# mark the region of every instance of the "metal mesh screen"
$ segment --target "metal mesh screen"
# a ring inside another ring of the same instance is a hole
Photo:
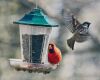
[[[43,48],[44,42],[45,38],[44,40],[45,36],[43,35],[30,35],[24,34],[23,36],[22,34],[23,46],[23,52],[25,60],[32,63],[41,63],[41,59]]]

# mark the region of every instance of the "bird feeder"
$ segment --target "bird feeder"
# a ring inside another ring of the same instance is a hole
[[[44,14],[42,10],[37,8],[38,9],[34,9],[30,12],[26,14],[19,20],[13,23],[18,24],[19,24],[20,32],[20,37],[21,53],[21,59],[9,59],[10,63],[10,65],[16,69],[17,70],[22,70],[32,72],[42,72],[44,73],[49,72],[57,68],[57,65],[53,65],[49,64],[47,55],[48,53],[48,47],[50,35],[53,27],[58,27],[57,23],[56,25],[55,23],[52,19],[48,18],[48,16]]]

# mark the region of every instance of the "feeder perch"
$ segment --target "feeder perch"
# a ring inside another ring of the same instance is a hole
[[[9,59],[10,65],[14,68],[19,71],[20,70],[32,72],[38,72],[49,73],[51,71],[56,69],[57,67],[57,65],[53,65],[49,64],[47,55],[48,53],[48,47],[50,34],[52,30],[53,27],[58,27],[54,21],[44,14],[42,10],[37,8],[38,9],[34,9],[30,12],[24,15],[24,17],[23,17],[19,20],[13,23],[18,24],[19,24],[20,32],[20,37],[21,53],[21,59]]]

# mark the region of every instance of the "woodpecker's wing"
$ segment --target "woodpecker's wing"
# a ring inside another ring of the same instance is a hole
[[[68,15],[64,16],[64,21],[67,28],[73,33],[74,33],[77,28],[80,24],[78,20],[76,19],[75,18],[73,15],[67,16]]]
[[[80,23],[74,16],[73,14],[72,16],[72,20],[73,28],[76,29],[79,27]]]
[[[64,21],[65,25],[69,30],[70,31],[73,33],[74,33],[74,29],[75,30],[73,26],[72,20],[72,16],[66,16],[68,15],[64,16]]]

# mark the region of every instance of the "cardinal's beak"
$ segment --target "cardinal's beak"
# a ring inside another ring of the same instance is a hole
[[[49,44],[49,47],[47,48],[52,49],[52,45]]]

